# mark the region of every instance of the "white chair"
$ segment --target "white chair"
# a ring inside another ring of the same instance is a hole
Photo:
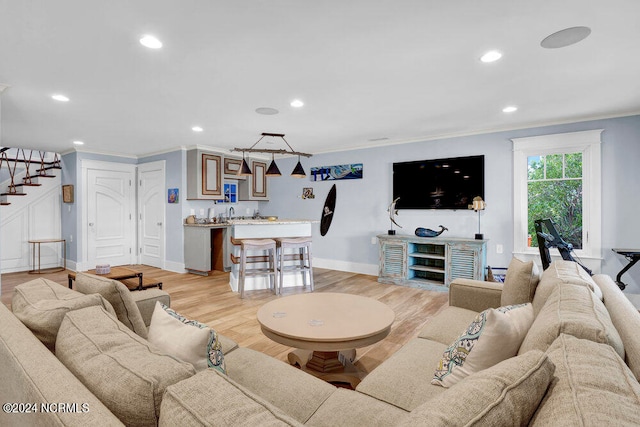
[[[235,257],[232,253],[231,257],[234,264],[239,264],[239,271],[238,290],[241,298],[244,298],[245,278],[248,276],[260,276],[269,275],[270,289],[273,288],[274,293],[278,294],[277,259],[277,253],[276,242],[272,239],[231,239],[231,240],[234,245],[240,245],[240,257]],[[268,263],[268,268],[263,267],[248,268],[248,264],[254,263]],[[260,251],[261,255],[250,255],[247,253]]]
[[[278,252],[278,265],[280,293],[283,286],[283,276],[285,271],[290,272],[302,272],[303,287],[309,286],[310,292],[314,292],[314,285],[312,265],[312,239],[309,235],[308,237],[280,238],[275,239],[277,244]],[[288,266],[286,262],[292,262]]]

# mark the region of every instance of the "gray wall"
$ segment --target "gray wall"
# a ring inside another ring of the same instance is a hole
[[[386,209],[391,200],[392,164],[401,161],[485,154],[485,198],[488,209],[482,213],[482,231],[488,240],[488,264],[496,267],[507,266],[513,249],[513,195],[512,138],[597,129],[604,129],[602,136],[602,233],[603,255],[602,272],[614,276],[627,264],[624,259],[610,250],[614,247],[640,248],[640,224],[635,220],[640,210],[640,194],[637,169],[640,158],[640,116],[625,117],[478,135],[316,155],[309,159],[301,158],[307,173],[310,166],[326,166],[351,163],[364,163],[364,179],[319,182],[288,177],[298,159],[290,158],[277,159],[283,174],[281,178],[269,178],[270,202],[245,202],[235,205],[237,216],[258,207],[262,214],[279,216],[283,218],[307,218],[319,221],[325,197],[333,183],[337,185],[337,200],[334,219],[328,234],[322,238],[319,233],[319,224],[314,224],[314,257],[335,262],[355,271],[369,270],[378,264],[377,244],[372,244],[372,237],[385,233],[390,224]],[[63,156],[62,184],[74,184],[76,200],[72,205],[63,204],[62,221],[63,236],[68,239],[73,234],[73,243],[69,245],[69,260],[77,260],[81,249],[79,216],[82,199],[80,160],[85,159],[131,163],[143,163],[160,160],[166,160],[166,188],[180,188],[180,204],[166,205],[167,262],[184,263],[182,247],[183,221],[191,209],[199,210],[214,206],[209,201],[186,201],[186,151],[178,149],[174,152],[151,156],[137,160],[77,152]],[[404,227],[398,233],[413,234],[416,227],[436,228],[441,224],[449,228],[447,235],[472,238],[477,229],[477,214],[467,210],[452,211],[402,210],[396,220]],[[640,293],[640,267],[634,267],[622,279],[630,285],[627,292]],[[313,187],[316,198],[304,200],[300,197],[304,187]],[[496,254],[496,244],[504,245],[504,254]],[[226,205],[216,205],[216,209],[224,209]]]
[[[306,171],[311,166],[326,166],[351,163],[364,163],[364,179],[326,182],[311,182],[308,178],[300,180],[286,176],[270,179],[270,202],[261,207],[262,212],[283,217],[319,219],[324,200],[331,186],[335,183],[337,187],[337,199],[335,213],[331,228],[326,236],[321,237],[316,223],[314,234],[314,258],[376,266],[378,262],[377,246],[372,243],[372,236],[386,233],[390,223],[386,209],[392,198],[392,163],[401,161],[485,154],[485,199],[488,207],[482,214],[482,232],[489,241],[487,263],[496,267],[508,266],[513,248],[513,191],[512,138],[597,129],[604,129],[602,136],[602,233],[603,255],[602,272],[614,276],[627,263],[624,259],[610,250],[614,247],[640,248],[640,224],[635,220],[640,210],[640,194],[637,168],[640,161],[640,116],[626,117],[454,138],[317,155],[302,161]],[[449,228],[447,236],[473,237],[477,229],[477,214],[467,210],[452,211],[402,210],[396,220],[404,227],[398,233],[412,234],[418,226],[434,228],[441,224]],[[640,293],[640,267],[636,267],[623,276],[623,281],[630,285],[628,292]],[[317,198],[304,200],[300,197],[303,187],[313,187]],[[282,172],[292,169],[297,158],[278,161]],[[504,245],[504,254],[496,254],[496,244]]]

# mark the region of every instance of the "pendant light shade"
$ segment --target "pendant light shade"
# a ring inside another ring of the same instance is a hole
[[[244,157],[244,152],[243,154],[243,158],[241,167],[237,173],[237,175],[242,176],[248,176],[252,175],[252,171]]]
[[[306,174],[301,164],[300,160],[300,156],[298,156],[298,161],[294,169],[291,174],[292,177],[301,178],[307,177],[306,176]]]
[[[276,163],[275,164],[274,154],[272,154],[272,161],[269,166],[266,172],[266,176],[281,176],[281,173]]]

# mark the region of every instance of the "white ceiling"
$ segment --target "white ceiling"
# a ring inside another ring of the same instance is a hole
[[[640,1],[636,0],[386,0],[254,0],[250,1],[214,0],[0,0],[0,82],[10,86],[2,95],[2,145],[62,152],[73,149],[72,140],[84,140],[83,150],[138,156],[183,146],[248,147],[264,132],[282,132],[295,150],[314,153],[440,137],[640,113]],[[593,33],[582,42],[562,49],[542,49],[539,42],[551,33],[573,26],[589,26]],[[165,44],[161,50],[149,50],[138,43],[143,34],[154,34]],[[478,58],[489,49],[498,49],[505,55],[499,62],[483,64]],[[279,115],[259,115],[254,111],[261,106],[279,109]],[[62,92],[72,100],[61,104],[49,96]],[[501,108],[514,103],[520,110],[505,115]],[[306,106],[295,110],[288,103],[298,97]],[[205,132],[195,134],[190,127],[200,125]]]

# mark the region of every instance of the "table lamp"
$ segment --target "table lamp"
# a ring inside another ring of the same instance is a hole
[[[483,234],[481,234],[480,229],[480,211],[485,209],[486,208],[486,204],[480,196],[475,196],[477,197],[474,197],[472,205],[468,205],[469,209],[473,209],[474,211],[478,212],[478,233],[475,234],[475,239],[478,240],[482,240],[483,238]]]

